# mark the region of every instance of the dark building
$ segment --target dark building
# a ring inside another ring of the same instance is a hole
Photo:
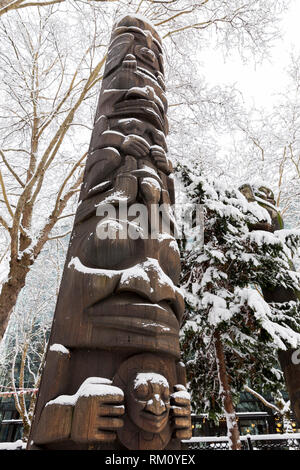
[[[243,435],[250,434],[254,435],[265,434],[278,434],[283,432],[283,423],[281,417],[276,416],[274,412],[253,396],[251,393],[243,392],[241,394],[240,401],[236,409],[240,434]],[[209,419],[205,413],[200,415],[192,415],[192,423],[193,437],[208,436],[226,436],[227,432],[226,421],[225,417],[220,419],[218,423],[215,422]],[[293,432],[299,432],[299,426],[292,415],[291,418]]]
[[[0,442],[14,442],[17,440],[22,438],[23,430],[22,420],[20,419],[19,414],[15,407],[14,399],[10,397],[6,398],[2,397],[0,399]]]

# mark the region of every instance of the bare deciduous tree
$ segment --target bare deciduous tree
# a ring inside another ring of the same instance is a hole
[[[54,11],[49,10],[45,16],[38,11],[35,20],[29,27],[28,19],[18,16],[18,20],[14,26],[9,22],[0,24],[0,33],[3,47],[0,57],[3,67],[3,93],[5,100],[1,108],[0,124],[2,128],[0,182],[2,193],[2,213],[0,222],[9,236],[9,273],[3,285],[0,300],[0,333],[4,333],[9,314],[24,284],[28,271],[41,251],[71,198],[78,190],[82,180],[84,161],[86,150],[80,150],[80,142],[73,144],[74,128],[79,126],[74,119],[80,120],[78,111],[85,106],[85,102],[91,95],[93,89],[101,78],[101,72],[105,59],[105,47],[96,43],[97,26],[94,24],[94,35],[88,48],[81,52],[81,59],[69,54],[57,25],[53,24]],[[98,52],[102,49],[102,56],[99,61]]]
[[[228,178],[236,177],[240,182],[251,181],[255,184],[269,186],[274,192],[277,204],[287,225],[299,229],[300,199],[300,87],[300,57],[293,53],[288,70],[288,78],[286,89],[274,96],[274,106],[265,109],[257,107],[253,109],[241,111],[236,122],[237,131],[235,135],[235,143],[233,147],[229,147],[228,158],[225,157],[221,167]]]
[[[18,412],[23,423],[23,440],[27,441],[35,404],[36,391],[39,386],[51,321],[61,277],[61,261],[65,254],[67,243],[58,239],[48,244],[29,274],[29,287],[23,290],[13,311],[10,323],[0,347],[0,394],[6,396],[14,396],[15,407]]]

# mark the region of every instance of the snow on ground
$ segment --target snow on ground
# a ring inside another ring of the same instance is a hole
[[[22,450],[26,448],[26,443],[21,440],[18,440],[14,442],[8,442],[0,443],[0,450]]]

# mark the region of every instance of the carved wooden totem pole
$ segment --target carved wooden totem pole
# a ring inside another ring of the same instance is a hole
[[[180,449],[181,439],[190,437],[191,431],[189,395],[186,390],[184,365],[180,362],[179,333],[184,307],[182,295],[176,286],[179,280],[180,260],[174,233],[174,221],[171,209],[174,198],[172,166],[167,156],[166,136],[168,129],[161,40],[151,25],[137,17],[125,16],[113,29],[84,178],[53,323],[45,365],[37,401],[28,449]]]
[[[289,349],[286,351],[279,351],[278,356],[282,371],[283,371],[286,385],[292,408],[298,422],[300,423],[300,370],[299,355],[296,350]],[[255,191],[250,185],[246,184],[239,189],[249,201],[256,201],[269,212],[271,219],[271,224],[260,224],[252,228],[252,230],[265,230],[273,232],[284,228],[283,220],[279,212],[276,208],[276,203],[273,192],[269,188],[261,187]],[[300,299],[300,293],[287,288],[282,287],[274,289],[270,286],[263,289],[263,294],[266,301],[270,303],[282,303],[292,301],[296,301]],[[291,270],[293,266],[291,262]],[[296,361],[292,359],[295,357]]]

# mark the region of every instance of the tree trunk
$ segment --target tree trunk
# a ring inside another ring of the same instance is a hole
[[[21,259],[17,259],[13,262],[11,264],[7,282],[3,283],[2,290],[0,296],[0,340],[1,340],[5,332],[10,316],[10,314],[14,307],[16,303],[19,294],[25,284],[26,278],[27,275],[33,262],[29,254],[24,254]]]
[[[239,431],[237,423],[236,414],[233,404],[231,392],[226,369],[226,364],[224,352],[219,332],[217,330],[214,335],[214,339],[219,380],[222,399],[224,409],[226,418],[228,436],[229,440],[229,446],[231,450],[241,450],[241,444]]]

